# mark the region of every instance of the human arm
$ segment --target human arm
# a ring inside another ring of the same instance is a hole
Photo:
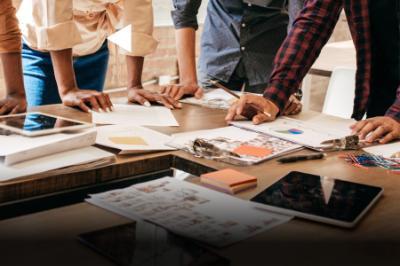
[[[176,48],[178,63],[180,78],[179,84],[170,85],[162,87],[162,92],[168,94],[176,100],[180,99],[185,95],[193,95],[197,98],[201,98],[203,94],[203,90],[198,84],[196,69],[195,44],[196,42],[196,30],[198,29],[197,14],[202,0],[175,0],[173,1],[175,9],[171,12],[175,28]]]
[[[260,123],[276,118],[279,112],[283,112],[284,108],[287,103],[289,98],[299,87],[300,83],[311,67],[319,55],[323,47],[330,37],[338,19],[343,6],[343,0],[306,0],[304,8],[296,19],[292,29],[277,53],[274,62],[274,69],[270,79],[270,83],[265,91],[263,96],[255,99],[244,96],[239,105],[235,105],[231,107],[226,118],[229,121],[240,115],[242,111],[246,112],[250,101],[262,108],[267,108],[263,111],[270,113],[272,117],[268,117],[261,113],[256,114],[253,118],[253,122]]]
[[[0,99],[0,115],[12,114],[26,111],[26,103],[23,79],[21,56],[21,34],[18,26],[18,22],[15,16],[15,9],[12,4],[12,0],[4,0],[0,2],[0,19],[3,23],[0,26],[0,57],[3,67],[4,81],[5,79],[6,96],[4,99]]]
[[[393,140],[400,138],[400,83],[397,90],[396,99],[391,107],[386,112],[385,116],[373,117],[356,123],[350,128],[353,130],[353,134],[358,134],[362,140],[363,138],[368,142],[373,142],[378,140],[382,144],[387,143]]]

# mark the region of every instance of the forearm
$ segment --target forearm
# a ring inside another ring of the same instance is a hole
[[[65,95],[72,90],[76,89],[77,87],[76,79],[74,70],[73,66],[72,49],[64,49],[66,50],[54,51],[50,52],[55,76],[60,96],[64,96]]]
[[[144,60],[144,57],[134,56],[126,56],[127,70],[128,77],[127,84],[128,82],[127,87],[130,88],[141,87],[142,85],[142,76]]]
[[[23,75],[21,57],[21,53],[2,53],[0,56],[3,66],[3,70],[4,76],[7,95],[14,95],[25,96],[24,86],[23,79]]]
[[[195,51],[196,33],[194,28],[184,28],[176,30],[176,44],[178,63],[179,70],[180,76],[180,84],[197,84],[196,64],[195,55]]]

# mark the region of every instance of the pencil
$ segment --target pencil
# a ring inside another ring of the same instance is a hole
[[[228,88],[221,84],[217,81],[213,80],[210,80],[210,83],[221,89],[222,89],[229,94],[238,99],[240,99],[240,96]],[[262,113],[268,117],[271,117],[272,115],[256,105],[252,104],[249,105],[258,111]]]

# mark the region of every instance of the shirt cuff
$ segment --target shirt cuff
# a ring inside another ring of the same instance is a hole
[[[36,44],[37,47],[31,47],[41,50],[50,51],[54,51],[68,49],[72,48],[76,45],[82,42],[82,37],[81,39],[80,33],[76,25],[73,21],[67,21],[69,22],[60,23],[50,27],[43,27],[37,28],[32,25],[26,25],[28,30],[28,34],[27,39],[35,39],[28,36],[32,35],[36,36],[37,43]]]
[[[151,35],[139,32],[133,32],[132,35],[132,44],[131,51],[133,52],[129,52],[123,49],[121,49],[121,53],[126,55],[133,56],[138,56],[143,57],[152,53],[155,51],[158,45],[158,41]]]
[[[173,10],[172,12],[171,10],[171,14],[175,29],[189,28],[193,28],[196,30],[199,28],[198,23],[196,16],[190,15],[186,15],[181,12],[177,10]]]
[[[387,111],[385,115],[386,116],[393,118],[395,120],[400,123],[400,106],[392,105]]]
[[[289,98],[292,93],[290,89],[280,83],[271,83],[269,87],[265,90],[263,95],[264,97],[272,102],[273,102],[279,109],[281,113],[284,109]]]

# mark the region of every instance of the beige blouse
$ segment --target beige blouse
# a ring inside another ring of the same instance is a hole
[[[12,0],[0,0],[0,53],[20,52],[21,48],[21,34],[19,30],[18,23],[15,14],[15,9],[12,4]]]
[[[157,41],[152,37],[153,29],[153,17],[152,0],[23,0],[17,15],[20,22],[20,26],[24,40],[31,48],[43,51],[51,51],[72,48],[74,56],[82,56],[94,53],[100,48],[108,36],[124,26],[132,25],[132,53],[125,52],[125,54],[136,56],[144,56],[153,52],[157,46]]]

